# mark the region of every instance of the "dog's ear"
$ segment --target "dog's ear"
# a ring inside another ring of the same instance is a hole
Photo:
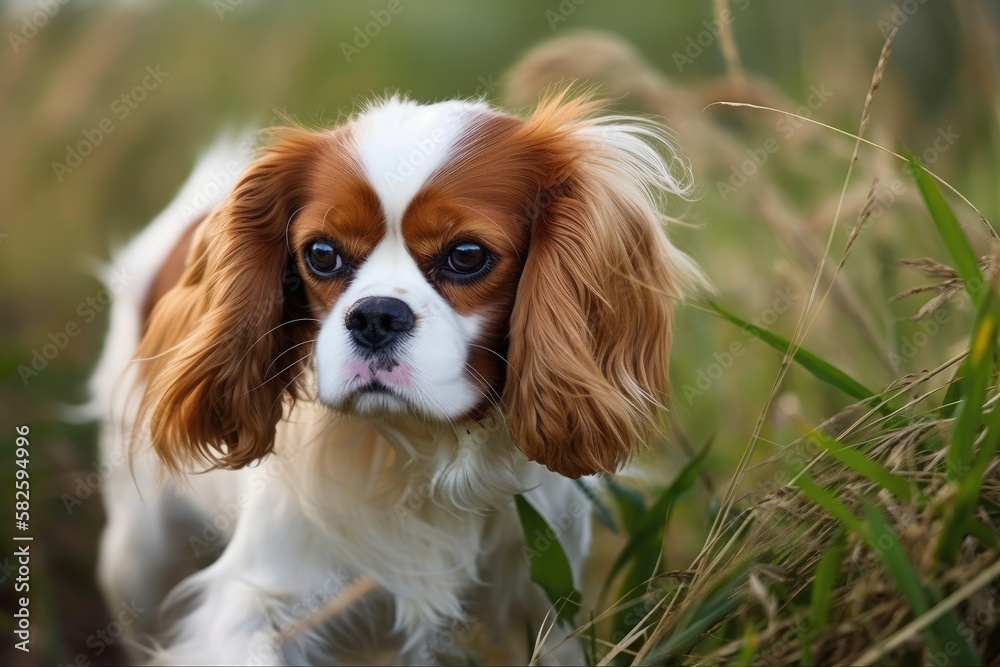
[[[663,192],[683,193],[689,186],[675,175],[677,165],[666,161],[654,145],[663,137],[654,126],[641,120],[616,117],[586,120],[594,105],[584,100],[566,102],[558,99],[544,105],[526,122],[525,133],[534,133],[549,152],[550,185],[544,197],[546,204],[533,219],[530,244],[510,322],[509,367],[504,395],[509,427],[516,442],[530,458],[568,477],[617,470],[656,432],[668,394],[668,374],[673,306],[683,275],[693,267],[684,255],[672,247],[662,231],[656,198]]]
[[[137,352],[143,386],[140,407],[140,425],[147,417],[152,445],[168,468],[176,470],[186,463],[238,469],[271,452],[277,423],[289,398],[294,400],[301,363],[307,355],[310,321],[286,243],[286,229],[304,199],[308,173],[322,135],[295,128],[273,129],[273,139],[242,176],[227,199],[200,225],[181,281],[156,304]]]

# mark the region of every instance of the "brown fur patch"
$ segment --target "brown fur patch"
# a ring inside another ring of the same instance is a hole
[[[213,212],[200,228],[182,280],[154,306],[148,329],[137,352],[146,385],[140,407],[140,421],[148,417],[151,443],[167,467],[175,470],[187,464],[200,462],[223,467],[241,468],[269,453],[274,445],[275,428],[288,402],[300,392],[296,382],[316,331],[296,275],[290,273],[285,234],[290,220],[310,198],[308,183],[321,154],[339,149],[335,135],[292,128],[273,129],[274,140],[245,172],[226,201]]]
[[[155,305],[162,299],[164,295],[178,283],[186,267],[196,229],[205,220],[207,214],[194,221],[182,235],[174,246],[160,269],[155,276],[143,303],[141,314],[141,329],[144,334],[149,324],[149,318]]]
[[[534,157],[513,139],[524,122],[511,116],[494,114],[479,119],[456,149],[454,157],[430,179],[410,204],[403,217],[402,232],[408,249],[433,286],[460,314],[484,317],[483,333],[469,352],[470,380],[483,391],[484,397],[469,417],[476,418],[498,403],[506,378],[506,354],[508,322],[515,298],[518,282],[527,254],[530,231],[531,205],[541,185],[525,167]],[[435,274],[434,266],[449,249],[462,242],[475,242],[487,248],[493,258],[490,270],[483,276],[468,282],[450,281]]]
[[[323,152],[309,177],[306,200],[289,228],[288,243],[305,285],[312,313],[316,318],[323,318],[329,312],[346,287],[346,279],[319,279],[306,268],[302,253],[313,240],[329,239],[343,252],[345,262],[355,268],[359,267],[385,235],[385,217],[378,198],[351,157],[346,129],[332,133],[340,150]]]
[[[518,140],[543,146],[549,196],[533,222],[530,246],[510,321],[508,361],[516,380],[507,382],[503,395],[512,436],[529,458],[571,478],[600,471],[614,472],[655,432],[668,392],[668,371],[673,301],[676,289],[666,241],[655,206],[631,174],[621,171],[622,148],[586,132],[596,105],[586,99],[566,100],[564,92],[544,102],[525,124]]]
[[[433,175],[404,212],[401,231],[408,249],[429,280],[458,313],[484,317],[483,334],[469,350],[470,379],[483,389],[483,399],[468,417],[476,418],[501,401],[511,435],[528,457],[570,477],[618,468],[656,431],[660,409],[667,397],[672,301],[678,294],[668,246],[653,202],[625,163],[624,148],[592,131],[596,102],[557,94],[525,120],[498,113],[485,114],[463,134],[453,158]],[[242,467],[270,452],[287,397],[293,398],[319,322],[346,287],[346,280],[318,280],[305,269],[301,251],[315,238],[331,239],[357,267],[385,235],[385,220],[377,197],[350,156],[350,126],[322,134],[286,127],[244,175],[229,198],[201,225],[182,278],[153,308],[138,356],[146,359],[142,414],[149,415],[152,443],[170,468],[197,459],[228,467]],[[495,257],[491,271],[464,284],[444,279],[433,270],[443,253],[464,240],[483,244]]]

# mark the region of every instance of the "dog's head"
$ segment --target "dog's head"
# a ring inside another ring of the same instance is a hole
[[[322,133],[292,128],[273,130],[270,143],[199,230],[184,277],[156,306],[138,356],[148,358],[143,412],[149,416],[152,442],[169,465],[199,456],[219,465],[238,468],[267,454],[273,445],[276,424],[306,376],[318,380],[318,400],[336,410],[377,419],[416,419],[458,423],[498,411],[526,456],[570,477],[618,468],[652,432],[667,395],[672,305],[689,264],[662,233],[658,198],[686,190],[686,172],[655,125],[633,118],[599,116],[596,102],[560,94],[549,99],[526,119],[502,113],[480,103],[446,102],[425,106],[395,98],[371,106],[348,123]]]

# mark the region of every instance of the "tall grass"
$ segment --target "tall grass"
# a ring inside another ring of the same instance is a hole
[[[593,620],[578,631],[603,649],[593,654],[594,664],[912,664],[967,665],[996,664],[1000,658],[1000,486],[1000,412],[995,394],[998,308],[996,275],[983,275],[963,232],[934,182],[916,160],[909,161],[934,225],[957,264],[965,259],[963,280],[969,299],[976,304],[976,317],[966,351],[936,369],[906,377],[876,396],[835,366],[800,348],[792,357],[821,381],[860,401],[813,429],[803,424],[803,436],[790,447],[803,455],[789,483],[755,489],[739,501],[691,568],[668,572],[661,566],[662,540],[672,531],[671,509],[679,496],[693,484],[706,452],[693,457],[650,507],[616,482],[608,482],[628,542],[607,574],[605,595],[620,572],[625,572],[607,615],[613,617],[611,637],[600,639]],[[920,394],[920,388],[944,369],[958,365],[958,373],[940,390]],[[788,354],[792,344],[772,331],[756,331],[770,345]],[[715,305],[725,320],[743,328],[745,320]],[[917,396],[889,410],[900,396]]]
[[[615,485],[611,494],[628,537],[604,584],[611,634],[602,638],[593,619],[578,630],[594,647],[593,664],[916,664],[961,665],[1000,664],[1000,415],[996,365],[1000,299],[994,246],[989,255],[979,259],[933,175],[917,160],[863,139],[872,105],[885,71],[895,30],[888,37],[866,97],[854,150],[834,219],[839,215],[859,150],[865,143],[905,160],[905,170],[919,192],[927,213],[919,223],[940,239],[951,265],[924,259],[904,263],[947,280],[937,291],[952,297],[962,289],[976,316],[963,349],[932,369],[906,374],[876,392],[801,344],[874,208],[875,180],[823,295],[823,262],[817,269],[810,296],[791,340],[711,300],[706,309],[781,353],[784,359],[767,405],[792,364],[801,367],[817,381],[856,401],[816,426],[798,420],[802,435],[764,465],[789,475],[788,481],[765,484],[735,498],[768,409],[763,410],[747,452],[701,552],[686,569],[667,571],[660,560],[673,530],[670,511],[677,497],[694,483],[705,452],[692,458],[650,508]],[[916,317],[931,316],[945,301],[936,297]],[[625,572],[615,596],[606,595],[619,573]],[[973,207],[981,223],[996,237],[988,220]],[[923,287],[906,292],[902,297],[932,291]]]
[[[386,3],[227,3],[236,9],[219,18],[212,3],[66,3],[22,50],[0,54],[0,142],[7,166],[0,184],[0,294],[5,343],[0,353],[0,411],[8,424],[30,423],[38,446],[32,468],[35,538],[33,662],[123,662],[118,642],[97,658],[87,638],[111,622],[94,584],[94,553],[103,522],[93,426],[60,422],[61,406],[81,400],[84,380],[100,350],[107,312],[83,323],[77,309],[102,288],[90,277],[91,259],[102,260],[168,202],[200,150],[224,127],[266,122],[279,110],[311,125],[334,122],[363,98],[393,88],[425,101],[482,94],[514,109],[533,103],[539,87],[562,78],[590,78],[629,111],[654,112],[675,130],[703,188],[701,200],[671,211],[692,224],[674,229],[674,238],[705,267],[720,289],[713,302],[682,307],[675,338],[673,440],[644,457],[649,482],[615,479],[596,497],[597,537],[575,622],[594,663],[778,663],[926,662],[963,648],[950,629],[984,662],[996,661],[997,447],[1000,429],[994,377],[982,369],[994,363],[991,277],[997,262],[986,249],[994,235],[969,200],[995,216],[1000,82],[996,13],[987,3],[927,2],[902,25],[862,138],[839,128],[855,127],[887,20],[898,0],[845,3],[733,3],[717,37],[704,25],[726,2],[665,3],[449,2],[411,3],[358,58],[346,63],[339,46]],[[171,75],[71,173],[58,182],[50,165],[110,113],[110,104],[158,63]],[[940,126],[962,135],[929,169],[947,175],[963,196],[939,183],[974,251],[951,253],[961,238],[938,202],[927,208],[913,174],[897,169],[904,142],[921,155]],[[70,321],[88,325],[29,385],[16,370]],[[683,388],[735,341],[746,351],[712,386],[688,401]],[[780,147],[736,192],[721,196],[716,186],[770,138]],[[18,32],[35,2],[5,4],[2,33]],[[788,314],[765,325],[758,318],[777,293],[791,294]],[[927,327],[909,322],[912,313],[938,328],[931,341],[909,355],[905,344]],[[827,126],[755,109],[709,105],[721,101],[798,111]],[[683,70],[673,59],[708,34],[711,44]],[[983,292],[971,300],[965,288],[974,262],[984,277]],[[543,628],[529,629],[538,657],[550,648]],[[574,7],[553,29],[545,12]],[[814,88],[833,95],[808,107]],[[576,597],[564,581],[552,598]],[[795,319],[813,301],[798,333]],[[761,423],[752,452],[743,447]],[[5,644],[0,657],[22,659]]]

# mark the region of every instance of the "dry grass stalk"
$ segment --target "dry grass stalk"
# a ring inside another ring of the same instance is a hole
[[[914,619],[907,600],[885,578],[879,555],[854,537],[849,538],[845,576],[834,592],[830,627],[811,639],[812,659],[819,664],[857,664],[871,661],[873,641],[890,656],[923,648],[917,633],[946,611],[955,610],[980,649],[1000,626],[1000,618],[987,623],[975,620],[982,607],[972,599],[977,593],[1000,597],[1000,551],[981,547],[964,549],[960,561],[939,576],[934,559],[926,557],[935,542],[934,501],[924,505],[896,500],[871,481],[829,460],[813,469],[814,480],[827,489],[839,489],[838,498],[857,516],[863,502],[872,502],[898,526],[899,538],[909,560],[922,569],[922,578],[956,586],[955,591],[933,609],[934,617]],[[727,617],[748,626],[757,618],[766,625],[755,637],[759,650],[754,657],[754,665],[778,665],[802,659],[802,606],[789,604],[810,583],[819,560],[839,528],[839,523],[791,486],[758,490],[744,500],[749,509],[728,525],[729,530],[745,533],[739,545],[732,543],[723,549],[714,580],[747,555],[768,564],[766,570],[778,584],[780,579],[798,584],[780,597],[786,604],[776,610],[769,601],[775,596],[758,571],[752,571],[740,594],[761,604],[741,607]],[[930,419],[870,438],[862,428],[857,439],[870,441],[865,454],[899,476],[922,481],[929,499],[946,492],[948,483],[935,452],[927,451],[920,436],[927,428],[948,427],[949,420]],[[670,629],[710,591],[712,582],[703,580],[686,592],[672,615]],[[727,664],[744,649],[744,640],[727,643],[706,656],[688,659],[688,664]],[[994,464],[984,478],[982,506],[1000,502],[1000,465]]]
[[[847,241],[838,267],[838,271],[843,267],[858,236],[870,218],[877,200],[875,196],[879,178],[875,177],[872,181],[869,191],[864,204],[859,214],[858,219],[851,231]]]
[[[761,410],[750,439],[733,480],[722,503],[722,510],[711,528],[705,547],[696,560],[695,569],[701,571],[706,562],[705,557],[715,546],[722,529],[724,519],[732,509],[736,489],[743,478],[762,430],[771,406],[789,368],[792,358],[799,348],[836,282],[836,271],[814,313],[813,303],[824,269],[826,257],[829,253],[846,192],[861,143],[861,131],[859,133],[845,179],[838,205],[827,241],[826,247],[816,271],[807,302],[802,310],[793,335],[774,382]],[[877,65],[862,113],[862,131],[866,128],[874,95],[882,78],[880,71],[884,72],[891,44],[898,30],[894,29],[888,35]],[[662,637],[665,630],[663,622],[653,633],[653,641]]]
[[[858,133],[860,137],[864,135],[870,120],[870,110],[876,93],[881,84],[891,51],[892,44],[898,31],[898,28],[893,28],[887,37],[883,45],[863,107],[861,120]]]
[[[284,642],[292,641],[306,632],[322,625],[345,611],[376,589],[377,584],[371,576],[362,576],[346,586],[336,595],[329,600],[319,609],[304,618],[290,629],[283,637]]]
[[[917,322],[934,313],[953,298],[957,297],[964,299],[965,287],[956,270],[947,265],[930,258],[899,259],[900,265],[917,271],[925,276],[945,280],[936,284],[919,286],[907,289],[891,297],[890,301],[896,301],[910,296],[932,292],[936,292],[935,296],[923,305],[916,314],[907,319]],[[990,254],[980,258],[979,267],[987,281],[997,277],[1000,266],[1000,244],[995,244]]]
[[[732,23],[728,0],[714,0],[713,10],[716,23],[719,27],[719,42],[729,76],[735,86],[742,89],[746,87],[746,77],[741,62],[732,29]],[[726,20],[727,13],[731,19]]]

